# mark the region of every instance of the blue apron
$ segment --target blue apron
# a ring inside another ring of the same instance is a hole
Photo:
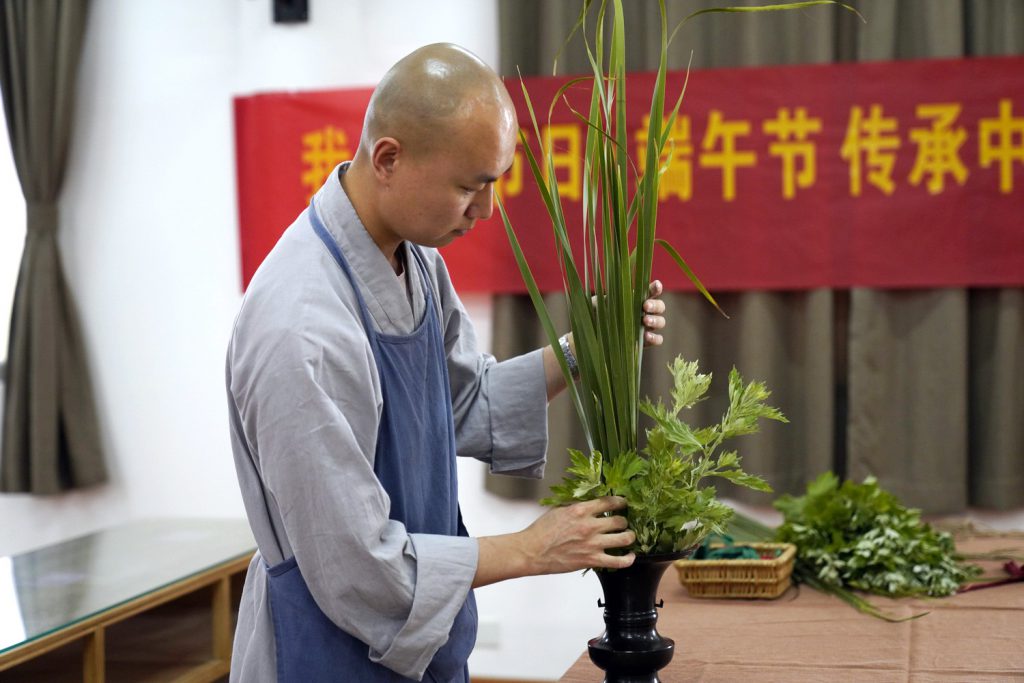
[[[410,533],[468,536],[458,508],[453,417],[448,373],[437,305],[418,247],[409,248],[423,283],[426,306],[422,321],[411,335],[388,335],[377,333],[349,265],[312,204],[308,212],[313,228],[349,280],[356,295],[363,324],[376,362],[384,398],[373,469],[391,500],[390,518],[403,523]],[[303,579],[294,557],[268,569],[270,601],[275,634],[278,683],[308,683],[354,681],[361,683],[402,682],[411,680],[369,660],[369,646],[336,626],[318,608]],[[455,618],[447,643],[434,655],[423,680],[440,683],[469,683],[467,660],[475,643],[477,626],[476,602],[472,590]]]

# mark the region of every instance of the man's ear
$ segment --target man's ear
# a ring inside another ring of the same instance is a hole
[[[382,137],[377,140],[373,147],[371,160],[374,174],[380,182],[387,182],[393,175],[403,150],[401,143],[392,137]]]

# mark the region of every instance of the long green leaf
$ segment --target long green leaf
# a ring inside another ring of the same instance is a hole
[[[867,22],[864,16],[852,6],[836,0],[805,0],[807,1],[756,6],[742,7],[711,8],[695,11],[679,22],[673,30],[669,43],[674,39],[677,32],[690,20],[700,15],[715,13],[749,13],[800,9],[813,6],[824,5],[836,5],[854,13],[865,23]]]
[[[562,54],[576,32],[583,28],[584,40],[586,35],[585,28],[585,21],[586,17],[589,12],[594,0],[583,0],[580,12],[573,27],[569,32],[556,54],[553,61],[553,68],[552,75],[556,75],[558,62]]]
[[[663,248],[673,259],[694,285],[701,293],[724,317],[729,318],[729,316],[723,311],[710,293],[674,247],[666,241],[662,239],[658,239],[657,244]]]
[[[567,360],[562,352],[559,342],[559,336],[554,326],[549,312],[534,278],[500,196],[497,196],[497,203],[509,241],[525,284],[546,335],[558,361],[574,404],[580,417],[584,424],[588,445],[592,449],[593,445],[590,441],[590,431],[587,427],[586,415],[581,404],[580,398],[570,372]]]

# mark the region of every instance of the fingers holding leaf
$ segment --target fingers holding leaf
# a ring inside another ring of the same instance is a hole
[[[659,298],[663,292],[663,285],[658,279],[650,283],[648,292],[649,296],[644,302],[643,307],[644,342],[645,346],[657,346],[663,344],[663,336],[656,331],[663,329],[666,324],[664,314],[666,309],[664,301]]]

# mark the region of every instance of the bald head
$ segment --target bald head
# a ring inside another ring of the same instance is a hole
[[[382,79],[368,105],[361,141],[350,166],[340,177],[340,182],[368,233],[398,271],[396,250],[403,241],[430,247],[441,247],[468,233],[479,220],[485,220],[492,214],[494,186],[500,176],[511,167],[516,151],[517,125],[514,106],[499,77],[471,52],[450,44],[436,44],[420,48],[397,63]]]
[[[451,141],[461,125],[476,116],[497,116],[505,127],[515,128],[514,107],[501,80],[494,71],[474,54],[454,44],[438,43],[420,48],[403,58],[390,69],[375,90],[368,107],[360,143],[361,150],[368,153],[382,137],[393,137],[411,152],[429,151],[436,145]]]

